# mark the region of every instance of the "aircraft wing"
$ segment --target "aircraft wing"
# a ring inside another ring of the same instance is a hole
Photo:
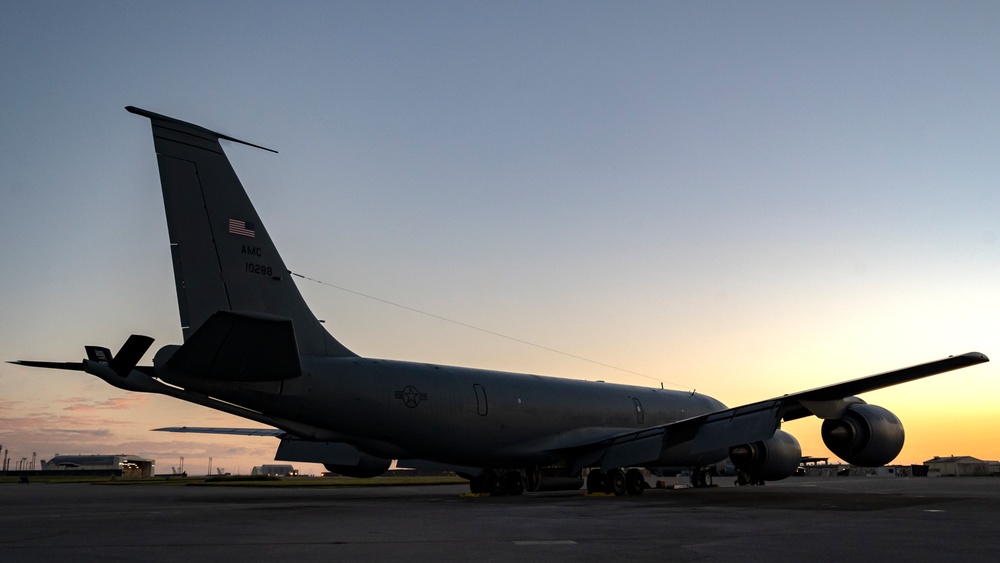
[[[793,420],[811,415],[823,418],[838,418],[850,404],[863,402],[854,395],[990,361],[985,355],[976,351],[927,363],[770,399],[649,428],[620,434],[585,449],[586,453],[579,454],[577,465],[582,468],[599,461],[603,470],[614,467],[647,465],[663,458],[669,452],[695,458],[700,453],[722,450],[733,446],[765,440],[771,437],[783,421]]]
[[[153,429],[155,431],[186,433],[218,434],[227,435],[261,436],[282,438],[286,436],[287,432],[278,429],[270,428],[225,428],[203,427],[168,427]]]

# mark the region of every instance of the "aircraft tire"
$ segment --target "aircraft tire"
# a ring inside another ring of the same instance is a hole
[[[713,482],[711,474],[706,469],[696,469],[691,476],[691,483],[694,488],[701,488],[710,487]]]
[[[623,496],[626,492],[626,482],[624,473],[619,469],[615,468],[607,472],[604,479],[606,492],[612,493],[618,496]]]
[[[504,494],[512,496],[517,496],[523,494],[525,490],[525,485],[523,477],[519,471],[508,471],[503,478],[503,482]]]
[[[626,492],[630,495],[641,495],[646,487],[645,479],[641,471],[635,467],[627,471],[624,476],[625,480]]]
[[[603,472],[599,469],[595,468],[590,470],[586,482],[587,492],[592,494],[595,493],[604,492],[604,477]]]
[[[504,486],[504,481],[501,476],[492,471],[488,471],[485,475],[485,480],[486,492],[493,496],[503,496],[506,494]]]

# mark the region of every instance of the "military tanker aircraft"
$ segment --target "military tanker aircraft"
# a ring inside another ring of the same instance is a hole
[[[280,439],[275,459],[320,463],[343,476],[371,477],[385,473],[392,461],[451,469],[469,480],[472,492],[497,495],[522,493],[560,483],[579,488],[585,483],[590,492],[640,495],[646,485],[641,468],[690,468],[694,485],[709,485],[712,466],[729,458],[747,484],[780,479],[794,473],[802,457],[798,440],[780,429],[781,422],[814,415],[823,419],[822,438],[834,455],[856,466],[880,466],[893,460],[903,448],[904,432],[900,420],[885,408],[865,403],[857,394],[989,361],[984,354],[973,352],[732,408],[711,397],[699,393],[361,357],[330,335],[306,304],[222,148],[220,139],[263,148],[177,119],[130,106],[128,112],[150,119],[166,214],[184,344],[162,346],[149,365],[138,365],[154,339],[132,334],[116,354],[104,347],[88,346],[83,362],[19,361],[21,365],[86,371],[123,390],[167,395],[268,425],[268,429],[169,428],[161,430],[272,436]]]

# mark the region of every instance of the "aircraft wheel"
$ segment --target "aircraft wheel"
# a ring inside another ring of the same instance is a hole
[[[519,471],[508,471],[503,478],[505,494],[515,496],[523,494],[525,489],[524,479]]]
[[[704,469],[696,469],[691,476],[691,483],[694,488],[701,488],[712,486],[712,476]]]
[[[501,476],[492,471],[489,471],[484,475],[486,492],[493,496],[503,496],[505,493],[504,482]]]
[[[641,495],[646,487],[645,479],[642,473],[639,469],[633,468],[624,473],[626,492],[630,495]]]
[[[618,496],[623,496],[626,492],[626,482],[624,473],[620,469],[616,469],[609,470],[605,476],[605,490]]]
[[[599,469],[595,468],[590,470],[586,481],[587,493],[596,493],[604,491],[604,477],[603,472]]]

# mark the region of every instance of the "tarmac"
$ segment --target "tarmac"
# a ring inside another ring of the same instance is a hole
[[[468,488],[459,485],[368,488],[278,488],[59,484],[0,484],[0,560],[7,562],[136,560],[169,562],[186,561],[504,561],[569,560],[770,561],[931,560],[1000,561],[1000,478],[820,478],[798,477],[757,487],[720,486],[707,489],[649,490],[637,497],[588,496],[582,491],[526,494],[518,497],[463,497]]]

